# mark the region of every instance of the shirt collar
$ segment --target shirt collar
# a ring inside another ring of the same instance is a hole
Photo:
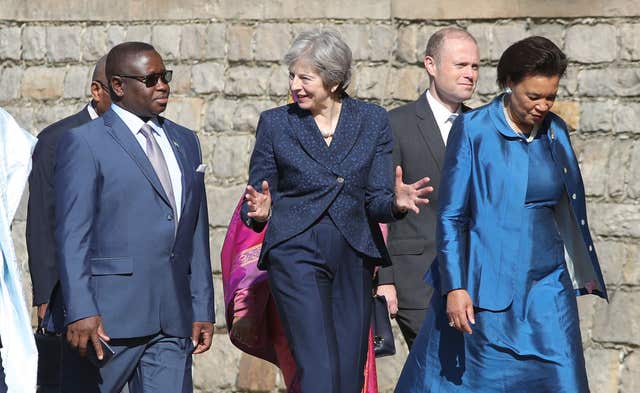
[[[94,120],[98,118],[99,116],[94,107],[93,106],[93,101],[90,101],[88,105],[87,106],[87,110],[89,114],[91,119]]]
[[[131,131],[135,135],[139,132],[141,128],[145,123],[136,115],[117,105],[113,103],[111,105],[111,109],[118,115]],[[162,127],[159,125],[158,118],[155,117],[146,122],[146,124],[150,125],[157,135],[158,136],[162,137],[164,134]]]
[[[461,114],[461,106],[459,107],[457,112],[451,112],[431,94],[430,90],[427,90],[426,95],[427,100],[430,107],[432,111],[438,126],[442,126],[449,119],[452,114]]]

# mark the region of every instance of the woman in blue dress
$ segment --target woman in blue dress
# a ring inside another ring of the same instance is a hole
[[[434,294],[432,305],[405,365],[396,389],[397,393],[459,392],[580,393],[589,392],[580,334],[576,295],[592,293],[607,299],[606,290],[587,223],[583,183],[565,123],[550,110],[555,100],[560,79],[567,66],[567,58],[555,44],[543,37],[530,37],[514,44],[505,51],[498,64],[498,84],[507,91],[485,106],[461,115],[453,126],[448,142],[440,192],[440,209],[437,229],[438,257],[428,275],[440,296]]]

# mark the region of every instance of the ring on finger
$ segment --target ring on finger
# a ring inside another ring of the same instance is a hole
[[[453,328],[454,326],[455,328],[455,323],[454,321],[450,321],[449,320],[448,325]]]

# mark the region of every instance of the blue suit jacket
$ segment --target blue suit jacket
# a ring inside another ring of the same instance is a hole
[[[114,111],[110,110],[102,117],[64,134],[58,146],[55,180],[56,200],[56,240],[58,247],[60,281],[65,303],[66,323],[94,315],[102,316],[106,333],[113,338],[126,338],[150,335],[161,331],[171,336],[190,337],[192,321],[214,321],[213,291],[209,252],[208,217],[204,185],[204,173],[195,172],[201,161],[199,143],[194,133],[165,119],[159,119],[173,147],[182,173],[183,200],[180,220],[176,234],[172,208],[158,178],[146,155],[129,129]]]
[[[262,112],[258,125],[256,142],[250,164],[249,184],[260,190],[262,180],[268,180],[272,196],[272,215],[263,244],[259,266],[264,269],[269,249],[309,228],[326,211],[348,242],[355,250],[376,260],[378,264],[386,265],[390,263],[377,223],[396,220],[392,211],[394,179],[391,154],[393,145],[392,136],[385,110],[379,106],[344,97],[339,122],[331,145],[327,147],[310,112],[300,109],[296,103]],[[265,226],[248,218],[246,202],[242,208],[243,221],[258,232]]]
[[[448,139],[440,189],[440,205],[437,232],[439,279],[442,294],[461,287],[468,291],[475,306],[491,310],[502,310],[511,303],[514,289],[512,276],[519,257],[518,239],[526,196],[528,177],[528,155],[522,139],[517,137],[507,123],[502,108],[502,95],[489,104],[461,115],[454,125]],[[565,246],[567,267],[578,294],[592,292],[606,298],[606,289],[587,224],[584,188],[576,157],[571,146],[566,125],[557,115],[549,112],[542,126],[547,132],[554,161],[564,175],[565,196],[555,208],[556,221]]]

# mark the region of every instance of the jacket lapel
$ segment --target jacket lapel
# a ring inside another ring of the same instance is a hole
[[[307,111],[301,109],[294,103],[289,109],[289,121],[292,127],[294,134],[305,152],[317,162],[328,169],[330,169],[328,165],[330,157],[327,146],[318,130],[312,115]]]
[[[152,186],[165,202],[168,206],[172,206],[152,166],[145,153],[132,133],[123,121],[119,118],[115,112],[109,110],[103,116],[103,120],[107,131],[128,154],[140,169],[144,176],[148,179]]]
[[[445,145],[438,127],[437,123],[428,103],[426,96],[424,92],[416,102],[416,112],[418,128],[422,136],[436,163],[438,170],[442,170],[442,163],[444,159]]]
[[[173,151],[182,172],[182,186],[181,211],[184,212],[184,210],[188,195],[191,188],[193,173],[195,169],[191,167],[185,151],[186,146],[186,141],[182,138],[180,133],[176,131],[172,124],[168,122],[164,119],[160,118],[162,127],[170,142]]]
[[[355,144],[357,140],[362,127],[360,117],[354,102],[351,98],[345,97],[343,101],[339,121],[336,127],[335,135],[329,149],[332,164],[337,165],[344,160]]]

